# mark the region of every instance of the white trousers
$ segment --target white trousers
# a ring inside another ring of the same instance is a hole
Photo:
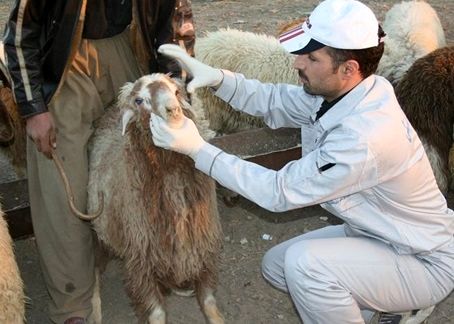
[[[262,265],[263,277],[277,288],[289,293],[304,324],[365,323],[360,309],[396,312],[425,308],[435,304],[448,295],[452,288],[452,282],[447,282],[444,288],[443,281],[447,280],[442,276],[438,277],[429,269],[431,265],[412,255],[400,255],[390,246],[380,241],[365,237],[346,237],[343,225],[327,227],[301,235],[278,245],[269,250],[264,257]]]

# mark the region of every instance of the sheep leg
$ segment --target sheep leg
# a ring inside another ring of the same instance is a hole
[[[129,295],[132,301],[132,304],[139,319],[139,323],[148,324],[166,324],[166,312],[164,306],[164,298],[161,292],[157,286],[155,289],[148,290],[140,292],[135,290],[135,296]]]
[[[97,238],[95,241],[95,283],[93,293],[91,300],[92,308],[92,314],[90,318],[91,323],[96,324],[102,324],[102,316],[101,297],[100,293],[101,287],[101,277],[103,273],[104,273],[108,263],[112,257],[111,253],[105,245]]]
[[[95,269],[95,285],[93,293],[91,300],[92,308],[92,314],[90,318],[91,322],[94,324],[101,324],[102,322],[101,298],[100,293],[100,287],[101,273],[100,269],[97,266]]]
[[[148,319],[148,324],[165,324],[166,322],[166,314],[164,308],[163,308],[159,305],[157,305],[153,307],[150,315]]]
[[[124,271],[125,277],[125,288],[132,305],[139,320],[138,323],[149,324],[165,324],[166,320],[166,314],[164,304],[165,300],[164,295],[165,289],[157,282],[154,279],[151,267],[144,265],[142,260],[133,258],[129,260],[123,260],[125,267]]]
[[[148,324],[166,324],[166,312],[164,306],[164,299],[163,295],[158,288],[147,295],[146,292],[139,293],[138,291],[134,292],[140,294],[134,297],[130,293],[129,296],[132,300],[132,304],[139,319],[139,323]]]
[[[196,286],[196,293],[199,304],[205,316],[207,324],[224,324],[224,319],[217,306],[215,297],[214,296],[214,289],[200,282]]]

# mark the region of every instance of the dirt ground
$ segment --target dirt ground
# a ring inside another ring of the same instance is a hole
[[[234,207],[226,207],[220,199],[219,205],[225,239],[217,297],[218,303],[227,323],[247,324],[252,323],[301,323],[288,296],[275,290],[262,279],[260,272],[260,265],[262,257],[267,250],[276,244],[302,233],[331,224],[338,223],[336,219],[317,206],[279,214],[270,213],[243,199]],[[310,0],[239,0],[235,1],[211,0],[192,0],[198,36],[203,36],[204,32],[226,27],[275,35],[278,26],[292,19],[304,16],[313,9],[318,1]],[[47,323],[45,312],[46,303],[48,299],[39,268],[34,239],[29,239],[16,241],[17,256],[29,299],[27,310],[27,322],[31,324],[40,324]],[[102,293],[104,322],[118,324],[135,323],[135,316],[123,291],[119,267],[113,262],[109,266],[103,278],[103,288]],[[203,323],[203,318],[194,298],[171,296],[168,303],[169,323]],[[429,2],[439,14],[449,44],[454,44],[454,0],[433,0]],[[439,305],[427,323],[433,324],[454,323],[454,293]],[[396,1],[372,1],[365,1],[377,15],[379,19],[383,19],[385,13]],[[1,0],[0,5],[0,15],[3,22],[12,2]],[[262,234],[270,234],[273,240],[262,240]],[[454,208],[454,196],[450,195],[449,199],[450,207]]]

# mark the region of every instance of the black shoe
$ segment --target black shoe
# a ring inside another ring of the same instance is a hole
[[[381,313],[378,320],[377,324],[420,324],[425,322],[432,312],[435,306],[433,306],[423,309],[417,310],[401,313]]]
[[[64,324],[86,324],[86,323],[85,319],[84,319],[80,317],[72,317],[70,318],[66,320],[65,320]]]
[[[379,318],[378,320],[378,324],[400,324],[403,317],[404,316],[400,314],[386,313],[381,313]]]

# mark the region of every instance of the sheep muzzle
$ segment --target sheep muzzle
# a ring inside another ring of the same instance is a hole
[[[168,82],[171,80],[166,77],[161,81],[154,82],[148,85],[148,90],[150,94],[151,106],[151,111],[166,120],[170,127],[178,127],[181,125],[183,118],[183,114],[181,106],[177,96],[178,94],[178,89],[173,82]]]

